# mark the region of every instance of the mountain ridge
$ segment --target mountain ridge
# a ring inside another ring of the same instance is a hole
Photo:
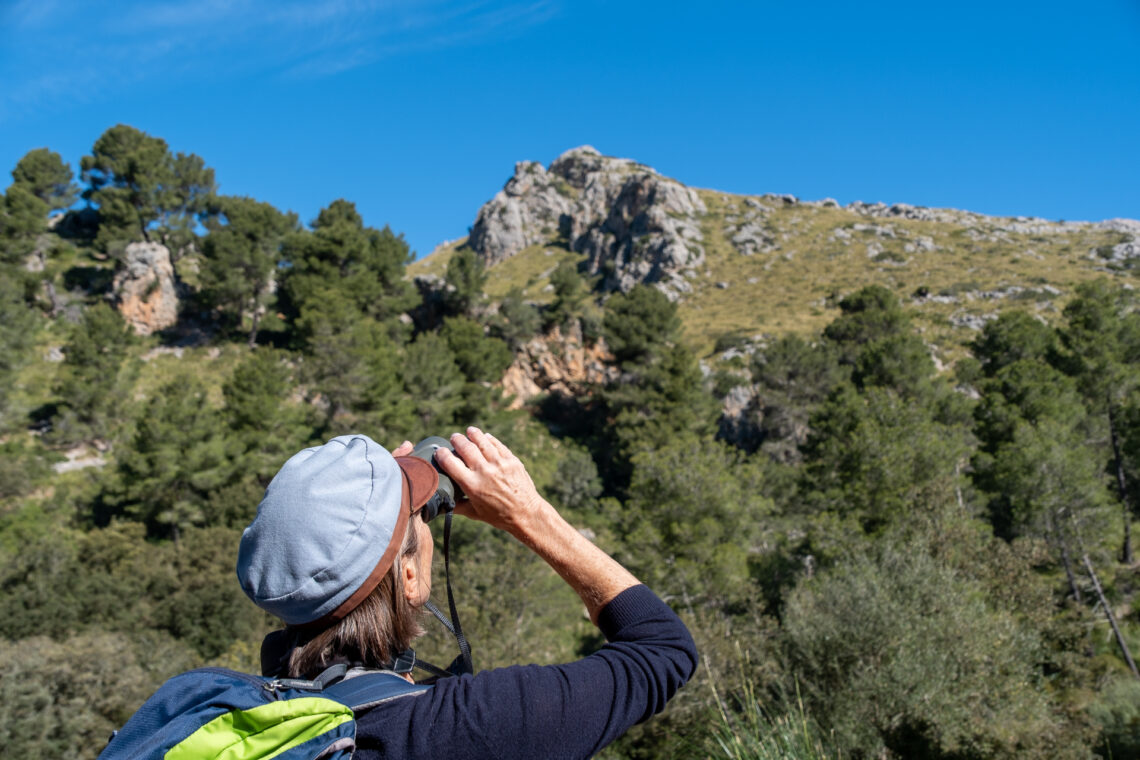
[[[966,210],[856,201],[844,206],[829,198],[809,202],[784,193],[744,195],[689,187],[631,159],[608,157],[587,146],[566,150],[547,167],[533,161],[519,162],[504,188],[480,208],[469,237],[442,246],[409,267],[410,277],[441,276],[455,251],[470,247],[489,267],[488,293],[494,298],[517,286],[535,303],[549,300],[548,277],[558,263],[575,260],[583,274],[595,278],[600,294],[628,290],[639,281],[657,286],[679,304],[687,336],[706,354],[734,334],[747,338],[818,330],[835,315],[839,297],[867,284],[882,284],[897,292],[910,305],[927,340],[949,361],[962,354],[961,344],[1011,300],[1050,320],[1079,282],[1102,276],[1130,280],[1140,259],[1140,220],[1117,218],[1095,221],[1054,221],[1028,216],[992,216]]]

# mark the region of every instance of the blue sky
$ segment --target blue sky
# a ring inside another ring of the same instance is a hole
[[[606,154],[632,157],[688,184],[742,193],[791,192],[805,198],[899,202],[1068,219],[1140,218],[1140,1],[943,3],[601,2],[597,0],[318,2],[286,0],[216,0],[100,3],[75,0],[0,1],[0,167],[7,172],[28,149],[48,145],[75,167],[103,130],[121,121],[166,139],[174,150],[198,153],[214,168],[224,193],[254,196],[309,219],[338,196],[355,201],[368,224],[401,230],[421,256],[440,241],[464,235],[480,205],[500,189],[519,159],[550,161],[567,148],[590,143]]]

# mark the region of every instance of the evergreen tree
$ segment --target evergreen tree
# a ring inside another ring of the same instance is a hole
[[[383,441],[394,435],[402,435],[410,410],[407,400],[400,392],[400,364],[397,344],[389,337],[389,330],[380,322],[355,312],[351,304],[331,294],[323,304],[305,308],[297,322],[299,333],[305,337],[307,348],[302,361],[303,377],[313,390],[322,396],[326,404],[325,432],[350,432],[366,422],[374,437]]]
[[[912,512],[937,513],[954,503],[961,481],[961,468],[968,460],[967,429],[942,423],[933,418],[930,409],[909,402],[890,389],[870,388],[859,394],[849,386],[833,395],[811,421],[812,434],[805,448],[803,500],[844,515],[854,516],[868,532],[878,531]]]
[[[1135,516],[1133,497],[1136,486],[1130,483],[1123,450],[1122,412],[1125,399],[1140,386],[1140,314],[1134,310],[1136,299],[1130,290],[1112,286],[1103,279],[1078,285],[1075,298],[1064,309],[1066,321],[1060,337],[1066,351],[1059,361],[1078,381],[1091,414],[1105,432],[1101,436],[1105,469],[1111,473],[1119,506],[1123,531],[1120,558],[1122,562],[1131,563],[1133,555],[1131,524]]]
[[[48,206],[23,185],[15,184],[9,187],[3,198],[3,212],[0,216],[0,263],[22,268],[26,258],[35,250],[38,236],[46,230],[46,217]]]
[[[1047,539],[1055,551],[1065,572],[1071,594],[1079,602],[1083,598],[1075,575],[1079,572],[1075,567],[1081,556],[1092,548],[1090,538],[1102,534],[1108,496],[1096,458],[1092,457],[1075,429],[1053,419],[1047,419],[1037,424],[1023,423],[1018,425],[1010,442],[1000,448],[993,457],[994,481],[1001,485],[1000,495],[1009,506],[1013,531],[1017,535],[1041,536]]]
[[[765,453],[779,461],[798,462],[802,456],[800,450],[810,434],[810,419],[818,408],[838,386],[850,378],[850,367],[839,364],[838,353],[830,342],[822,341],[812,345],[795,334],[782,337],[753,356],[750,369],[751,377],[757,388],[757,395],[762,405],[758,421],[760,444]]]
[[[660,290],[648,285],[638,284],[627,294],[615,294],[606,302],[603,323],[604,335],[607,345],[619,363],[624,364],[642,362],[650,357],[655,351],[679,337],[681,324],[676,308]]]
[[[772,512],[772,503],[763,496],[761,469],[737,451],[711,439],[678,431],[638,450],[632,457],[632,476],[627,503],[609,515],[628,553],[623,558],[640,578],[689,609],[710,604],[723,607],[750,599],[751,590],[749,559],[766,517]]]
[[[5,663],[5,678],[0,687],[0,741],[9,757],[39,758],[92,757],[105,745],[111,732],[119,729],[162,680],[195,663],[168,640],[157,646],[154,636],[133,638],[126,634],[94,631],[53,638],[42,634],[21,640],[0,639],[0,660]],[[167,662],[158,661],[157,655],[167,656]]]
[[[440,332],[457,364],[469,381],[476,382],[497,382],[511,363],[513,357],[509,348],[505,342],[497,338],[486,335],[482,326],[472,320],[462,317],[451,317],[446,319]]]
[[[271,294],[283,241],[286,235],[297,230],[296,215],[282,214],[269,204],[242,197],[220,196],[211,202],[206,223],[209,233],[202,242],[203,261],[200,276],[202,297],[208,303],[221,309],[233,325],[239,327],[247,314],[250,319],[248,346],[255,346],[261,317]]]
[[[636,368],[605,389],[602,394],[607,420],[603,434],[610,457],[604,474],[610,491],[624,492],[631,476],[631,459],[640,452],[653,449],[681,433],[711,438],[718,410],[715,399],[704,389],[704,379],[695,356],[681,345],[658,347],[656,355],[643,356]]]
[[[226,443],[218,413],[210,404],[205,387],[196,379],[183,375],[159,389],[147,404],[136,425],[136,430],[129,449],[119,458],[118,473],[120,484],[115,500],[122,512],[145,524],[151,534],[172,537],[177,541],[188,526],[219,523],[205,509],[211,493],[231,479],[233,464],[226,455]]]
[[[321,211],[313,225],[313,231],[297,233],[286,239],[282,249],[283,258],[290,265],[283,283],[284,309],[295,320],[305,310],[326,308],[330,298],[376,320],[385,321],[405,312],[415,304],[417,296],[412,285],[403,278],[404,268],[413,258],[403,236],[394,234],[387,226],[382,231],[366,227],[352,202],[337,200]]]
[[[955,406],[947,396],[949,389],[943,384],[933,384],[934,367],[929,350],[920,337],[914,332],[909,319],[895,295],[881,286],[872,284],[840,301],[841,315],[825,328],[824,334],[835,348],[842,363],[852,367],[852,381],[860,388],[877,386],[891,389],[909,398],[923,397],[923,402]],[[946,421],[962,417],[962,409],[946,408]]]
[[[577,264],[571,261],[564,261],[550,274],[550,282],[554,290],[554,298],[547,310],[545,320],[547,326],[564,326],[571,320],[581,316],[584,302],[589,294],[586,282],[579,272]]]
[[[44,203],[51,212],[67,209],[75,203],[78,193],[71,167],[63,161],[59,154],[52,151],[45,147],[29,151],[17,164],[12,173],[15,184],[23,187]]]
[[[1051,366],[1038,359],[1022,359],[1007,365],[979,385],[983,395],[974,413],[976,421],[975,432],[979,439],[981,452],[992,454],[1001,446],[1011,441],[1018,423],[1024,421],[1034,425],[1049,419],[1060,422],[1070,428],[1083,424],[1086,413],[1074,381]],[[978,471],[984,474],[985,468],[983,464]]]
[[[606,341],[622,368],[623,375],[600,393],[606,419],[600,435],[609,451],[610,459],[603,463],[603,476],[609,493],[624,493],[630,482],[632,457],[642,450],[653,447],[682,432],[700,437],[712,437],[717,413],[716,399],[706,391],[703,374],[693,353],[680,344],[680,322],[674,305],[658,289],[638,284],[627,295],[616,294],[606,302],[603,320]]]
[[[55,390],[59,400],[57,413],[52,422],[51,439],[56,443],[67,444],[85,440],[107,438],[119,423],[119,413],[126,399],[135,367],[129,359],[130,348],[136,343],[136,338],[119,313],[103,302],[86,310],[80,324],[76,326],[69,341],[63,346],[64,360]]]
[[[81,159],[81,177],[88,185],[82,196],[99,208],[100,225],[96,243],[105,248],[113,242],[150,241],[155,231],[160,240],[172,246],[172,254],[177,256],[181,246],[185,244],[195,216],[205,210],[205,205],[215,188],[213,170],[206,167],[202,159],[192,154],[171,154],[165,141],[129,126],[120,124],[107,130],[95,143],[91,154]]]
[[[842,299],[839,304],[842,314],[824,329],[824,335],[843,349],[845,360],[853,363],[858,348],[875,341],[907,333],[910,322],[897,298],[891,291],[880,285],[870,285]]]
[[[5,430],[14,419],[14,410],[10,406],[10,394],[15,384],[16,374],[28,360],[41,322],[36,311],[27,306],[19,283],[0,268],[0,430]]]
[[[974,356],[981,362],[985,376],[992,377],[1005,367],[1018,361],[1026,359],[1035,359],[1048,362],[1053,360],[1056,354],[1057,340],[1054,330],[1031,315],[1023,311],[1010,311],[999,314],[997,319],[987,322],[979,336],[971,345]]]
[[[500,304],[498,313],[491,326],[493,333],[507,342],[512,351],[517,351],[525,342],[538,333],[542,325],[542,320],[536,308],[524,300],[520,289],[516,287],[509,291]]]
[[[421,333],[413,342],[405,347],[402,376],[405,392],[415,410],[416,423],[405,429],[420,429],[426,431],[438,431],[452,428],[457,424],[471,420],[457,420],[455,416],[462,402],[460,394],[464,384],[464,378],[444,339],[435,333]]]
[[[563,508],[572,512],[585,513],[593,510],[603,489],[596,465],[588,451],[568,445],[558,460],[556,471],[549,490],[555,502]]]
[[[307,443],[312,429],[311,407],[290,401],[295,383],[288,355],[262,346],[243,360],[222,387],[224,402],[222,414],[230,432],[227,451],[234,468],[253,491],[264,488],[283,462]]]
[[[1076,582],[1075,557],[1080,545],[1082,526],[1100,521],[1106,494],[1095,456],[1086,444],[1088,425],[1086,412],[1073,381],[1038,359],[1021,359],[1006,366],[981,385],[983,396],[976,409],[979,449],[974,458],[974,481],[987,496],[990,520],[997,535],[1010,539],[1022,535],[1040,536],[1048,540],[1067,576],[1071,593],[1079,600],[1081,595]]]
[[[449,260],[444,281],[451,288],[445,292],[445,306],[451,315],[474,316],[475,309],[482,301],[484,297],[483,289],[487,279],[486,267],[482,259],[471,248],[463,248]]]

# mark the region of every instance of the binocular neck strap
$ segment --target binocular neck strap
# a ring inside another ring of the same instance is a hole
[[[445,627],[455,637],[461,654],[451,665],[449,669],[452,675],[473,674],[473,665],[470,646],[462,630],[454,600],[453,590],[450,580],[450,538],[453,512],[447,511],[445,516],[443,548],[445,567],[445,573],[450,619],[441,612],[428,600],[424,605]]]

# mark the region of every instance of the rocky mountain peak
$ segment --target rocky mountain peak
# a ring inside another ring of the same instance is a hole
[[[605,156],[587,145],[564,152],[546,168],[534,161],[517,162],[514,174],[499,193],[480,209],[468,242],[490,267],[531,246],[560,240],[571,249],[584,254],[589,273],[602,275],[604,289],[627,291],[640,282],[657,284],[671,298],[691,289],[685,276],[705,262],[700,218],[707,211],[697,192],[632,160]]]

